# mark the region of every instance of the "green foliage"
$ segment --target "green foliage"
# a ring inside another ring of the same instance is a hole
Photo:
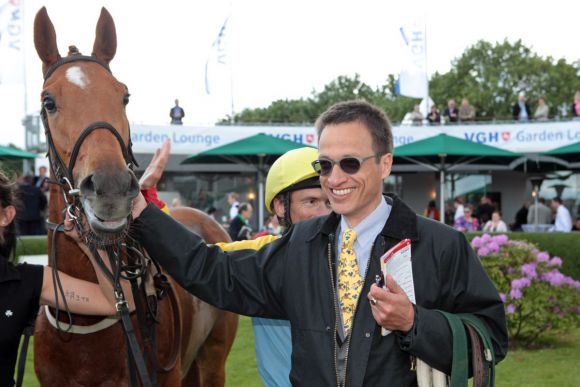
[[[430,80],[430,96],[439,106],[443,110],[448,99],[454,98],[459,103],[462,97],[467,97],[475,108],[478,119],[512,119],[511,108],[520,92],[525,92],[533,112],[539,96],[544,96],[550,108],[550,116],[556,116],[560,105],[570,106],[575,92],[580,89],[580,61],[570,64],[564,59],[545,58],[536,54],[519,40],[514,43],[505,41],[493,44],[485,41],[479,41],[454,60],[451,70],[443,74],[435,73]],[[353,76],[341,75],[318,91],[313,90],[310,97],[293,100],[276,100],[266,108],[246,109],[236,115],[234,121],[238,123],[311,123],[325,110],[334,103],[347,100],[363,99],[384,109],[393,122],[400,122],[406,113],[412,111],[417,99],[395,95],[395,75],[389,74],[384,85],[374,88],[361,81],[359,74]],[[225,119],[220,123],[229,123],[229,119]]]
[[[48,246],[47,236],[22,236],[18,238],[16,245],[16,256],[18,257],[24,255],[36,255],[47,254],[47,244]]]
[[[519,40],[512,44],[505,39],[502,43],[494,43],[480,41],[465,51],[453,64],[452,70],[444,74],[434,74],[430,82],[430,94],[433,99],[441,104],[451,98],[459,100],[463,97],[467,97],[476,110],[478,116],[483,118],[512,119],[511,108],[516,101],[519,93],[525,93],[533,111],[538,98],[543,95],[551,109],[551,116],[557,115],[557,107],[563,104],[568,105],[572,103],[574,93],[580,88],[580,61],[570,65],[564,59],[556,60],[550,57],[544,58],[534,53]]]
[[[558,271],[563,261],[558,257],[550,258],[548,253],[539,251],[534,245],[520,241],[509,241],[506,235],[492,236],[485,234],[472,239],[472,246],[476,249],[486,271],[498,289],[502,298],[505,303],[509,337],[512,344],[521,344],[528,346],[534,343],[539,336],[551,332],[565,332],[580,325],[580,282],[565,276]]]

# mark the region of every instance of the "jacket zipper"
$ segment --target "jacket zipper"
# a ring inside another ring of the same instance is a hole
[[[351,330],[346,338],[346,343],[344,371],[343,379],[345,384],[340,384],[340,381],[338,373],[337,344],[337,339],[336,341],[338,326],[338,313],[336,293],[334,283],[334,273],[332,269],[332,243],[329,241],[328,250],[328,257],[333,297],[333,301],[335,312],[335,327],[334,334],[335,348],[334,353],[335,371],[337,379],[337,386],[342,387],[346,387],[346,378],[348,363],[348,359],[351,339],[354,328],[354,323],[360,302],[363,297],[362,293],[370,265],[374,248],[374,241],[371,247],[369,259],[368,259],[363,278],[363,288],[359,296],[353,317]],[[334,238],[334,233],[329,235],[331,242]]]

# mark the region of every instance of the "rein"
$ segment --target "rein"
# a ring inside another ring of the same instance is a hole
[[[94,131],[100,129],[108,130],[115,137],[121,148],[127,167],[131,170],[138,165],[133,154],[130,134],[127,146],[115,127],[109,123],[100,121],[91,123],[83,130],[73,146],[68,166],[64,162],[54,143],[48,119],[48,114],[43,105],[41,115],[46,134],[51,172],[63,192],[66,212],[73,221],[75,227],[83,238],[83,243],[90,251],[100,268],[112,283],[116,300],[117,320],[121,320],[127,346],[129,375],[131,386],[138,386],[140,381],[143,387],[155,386],[158,367],[155,332],[157,301],[169,293],[174,311],[178,312],[175,296],[167,280],[158,267],[154,279],[154,291],[144,289],[145,295],[147,312],[143,310],[143,304],[140,295],[138,281],[146,277],[151,261],[157,266],[155,261],[146,258],[138,247],[119,242],[114,245],[105,246],[111,269],[103,262],[97,249],[97,244],[88,238],[81,221],[82,207],[80,200],[80,190],[75,187],[73,172],[80,149],[86,138]],[[72,319],[58,274],[56,259],[56,248],[57,234],[64,231],[64,223],[54,224],[49,222],[49,226],[53,232],[50,256],[52,269],[56,304],[55,326],[59,330],[70,331],[73,327]],[[145,352],[141,351],[130,316],[127,302],[120,282],[121,278],[127,280],[131,283],[135,305],[139,319],[139,327],[145,346]],[[108,64],[94,57],[75,54],[61,59],[49,67],[44,75],[45,83],[60,65],[79,61],[97,63],[111,73]],[[64,307],[70,324],[59,322],[59,295],[64,303]],[[174,349],[176,339],[180,339],[180,329],[174,335]],[[149,376],[147,364],[151,364],[153,369],[152,376]],[[178,350],[175,350],[175,361],[170,362],[171,369],[175,365]],[[123,252],[128,261],[126,265],[122,259]],[[176,328],[180,328],[177,320]]]

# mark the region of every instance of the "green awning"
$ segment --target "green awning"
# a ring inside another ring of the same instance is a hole
[[[418,156],[479,156],[502,157],[508,157],[515,158],[521,155],[510,151],[487,145],[478,143],[447,135],[442,133],[433,137],[428,138],[397,147],[394,151],[395,156],[417,157]]]
[[[185,159],[181,164],[204,163],[239,163],[258,164],[259,161],[268,164],[273,161],[279,156],[291,150],[306,147],[304,144],[264,134],[258,134],[253,136],[245,138],[214,148],[192,155]]]
[[[542,153],[542,155],[551,156],[557,157],[565,160],[571,162],[580,162],[580,142],[575,142],[577,143],[570,144]]]
[[[0,146],[0,158],[9,159],[33,159],[39,156],[35,153],[31,153],[26,151],[11,147],[5,146]]]

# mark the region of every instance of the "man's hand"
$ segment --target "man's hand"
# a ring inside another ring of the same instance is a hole
[[[411,330],[414,320],[414,309],[412,304],[404,291],[389,274],[386,283],[388,291],[379,287],[375,284],[372,285],[370,291],[367,296],[371,304],[371,310],[374,318],[380,326],[389,330],[398,330],[405,333]]]
[[[162,175],[164,170],[170,154],[171,144],[169,137],[164,142],[161,148],[157,149],[151,161],[144,172],[139,181],[140,189],[148,189],[156,186]]]

